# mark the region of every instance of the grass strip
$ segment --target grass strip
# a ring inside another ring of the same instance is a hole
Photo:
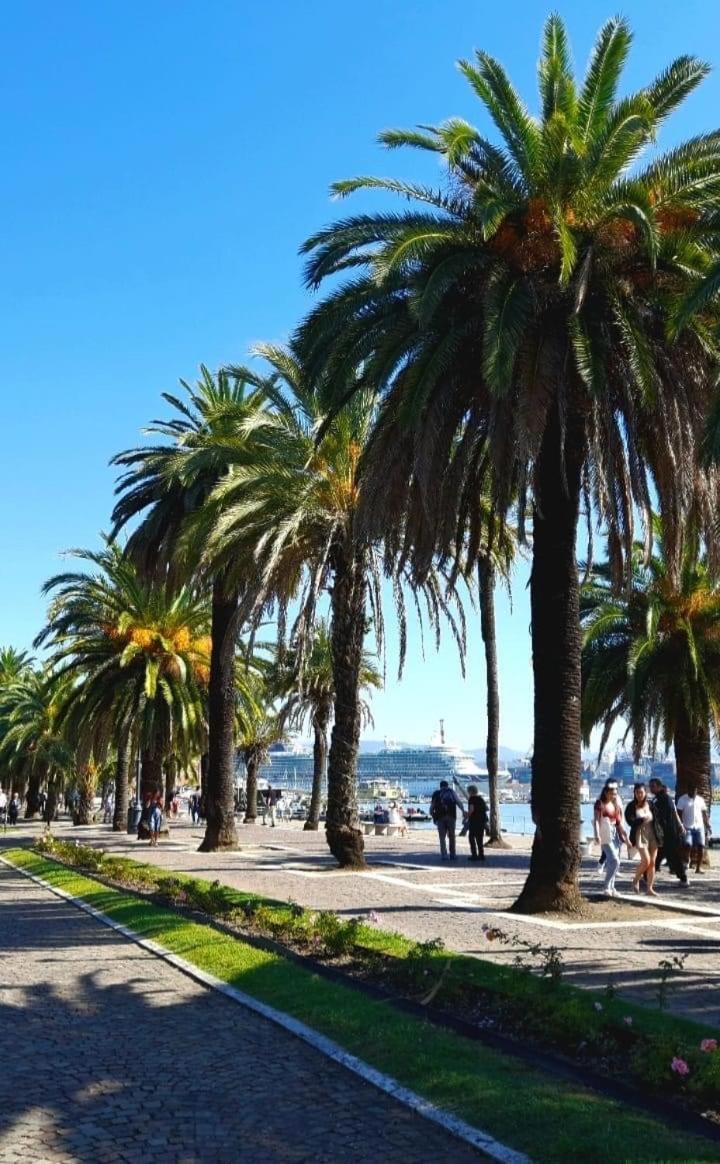
[[[686,1164],[717,1159],[717,1146],[657,1124],[652,1118],[588,1090],[531,1070],[521,1061],[397,1011],[345,985],[332,983],[281,957],[118,890],[108,888],[64,866],[22,849],[3,854],[15,864],[95,907],[140,936],[151,939],[205,971],[318,1030],[360,1058],[435,1103],[540,1162],[587,1161],[682,1161]]]

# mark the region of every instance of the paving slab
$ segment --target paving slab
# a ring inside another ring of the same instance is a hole
[[[230,1002],[5,866],[0,867],[0,1059],[4,1097],[0,1109],[0,1160],[52,1164],[91,1164],[106,1160],[138,1164],[267,1162],[271,1164],[333,1164],[341,1159],[353,1164],[435,1164],[439,1161],[473,1164],[484,1157],[264,1019]]]

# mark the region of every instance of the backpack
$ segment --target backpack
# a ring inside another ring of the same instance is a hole
[[[430,809],[432,818],[434,823],[443,818],[450,817],[455,820],[456,814],[456,804],[454,796],[451,790],[447,789],[439,789],[434,792],[432,796]]]

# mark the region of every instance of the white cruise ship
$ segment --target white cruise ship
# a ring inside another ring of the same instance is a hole
[[[487,770],[479,766],[472,756],[455,746],[445,742],[444,726],[441,720],[440,732],[428,746],[396,746],[387,740],[384,748],[376,752],[360,752],[358,758],[358,787],[360,798],[384,798],[379,790],[383,787],[394,790],[386,794],[396,799],[400,788],[402,798],[427,798],[438,785],[440,780],[445,779],[463,788],[469,783],[476,783],[482,790],[487,788]],[[271,750],[268,764],[262,768],[261,776],[274,787],[305,792],[310,790],[312,782],[313,758],[311,751]],[[498,772],[499,784],[510,783],[510,773],[506,770]]]

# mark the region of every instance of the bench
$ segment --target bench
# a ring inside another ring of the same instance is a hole
[[[380,823],[368,822],[362,822],[364,835],[389,836],[394,836],[403,832],[406,826],[399,824]]]

